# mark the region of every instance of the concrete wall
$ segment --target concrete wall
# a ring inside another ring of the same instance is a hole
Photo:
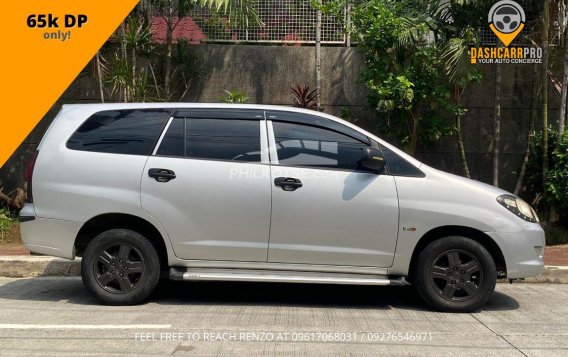
[[[315,89],[315,56],[313,47],[221,45],[200,45],[192,48],[198,60],[200,75],[193,79],[189,90],[181,100],[188,102],[218,102],[225,90],[243,90],[249,95],[251,103],[290,105],[292,101],[291,85],[306,84]],[[348,107],[356,124],[375,133],[375,114],[366,107],[366,88],[360,80],[360,73],[364,66],[363,60],[356,48],[332,47],[322,47],[322,104],[328,114],[339,115],[341,107]],[[501,187],[512,191],[516,178],[512,171],[518,170],[524,149],[531,106],[532,65],[504,65],[502,92]],[[463,100],[469,111],[463,122],[463,133],[471,171],[474,178],[487,182],[491,180],[491,158],[494,109],[494,67],[485,65],[486,75],[482,82],[471,87],[464,93]],[[30,155],[62,104],[67,103],[89,103],[98,101],[97,83],[86,77],[76,79],[9,160],[0,170],[0,187],[5,187],[4,192],[22,184],[22,179]],[[427,164],[446,171],[461,174],[461,168],[454,137],[447,137],[431,147],[418,149],[417,157]],[[558,114],[559,100],[557,92],[550,86],[549,117],[554,120]]]

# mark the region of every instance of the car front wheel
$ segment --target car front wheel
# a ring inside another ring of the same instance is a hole
[[[416,286],[419,293],[428,305],[436,310],[450,312],[470,312],[478,309],[486,303],[495,289],[497,274],[495,264],[490,253],[479,243],[471,239],[463,237],[448,237],[431,242],[420,254],[414,273]]]
[[[151,243],[144,237],[136,232],[125,229],[113,229],[104,232],[95,237],[88,245],[83,255],[81,266],[81,272],[84,286],[92,293],[106,304],[115,305],[133,305],[145,300],[153,291],[158,283],[160,275],[160,263],[157,251]]]

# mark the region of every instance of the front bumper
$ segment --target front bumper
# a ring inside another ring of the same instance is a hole
[[[25,247],[29,250],[34,253],[59,257],[70,259],[74,259],[74,241],[81,226],[80,222],[52,219],[41,218],[36,216],[33,204],[27,203],[20,212],[20,229],[22,241]]]
[[[527,223],[519,233],[510,233],[486,232],[500,247],[506,262],[507,278],[512,279],[531,277],[540,275],[544,269],[544,263],[543,259],[545,242],[545,237],[544,232],[539,224],[535,223]]]

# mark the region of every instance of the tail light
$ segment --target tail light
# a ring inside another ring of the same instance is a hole
[[[26,188],[26,202],[30,203],[34,203],[33,202],[32,183],[33,173],[35,165],[39,152],[37,149],[33,154],[29,164],[26,170],[25,176]]]

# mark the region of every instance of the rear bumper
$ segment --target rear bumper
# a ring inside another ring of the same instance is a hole
[[[29,250],[34,253],[72,259],[75,257],[74,246],[75,239],[81,226],[80,222],[52,219],[41,218],[36,216],[33,204],[27,203],[20,213],[20,230],[23,244]]]
[[[512,279],[532,277],[540,275],[544,269],[544,263],[543,259],[545,242],[545,237],[544,232],[539,224],[533,223],[527,223],[519,233],[504,233],[488,232],[486,233],[496,241],[500,247],[505,259],[507,271],[507,278]]]

